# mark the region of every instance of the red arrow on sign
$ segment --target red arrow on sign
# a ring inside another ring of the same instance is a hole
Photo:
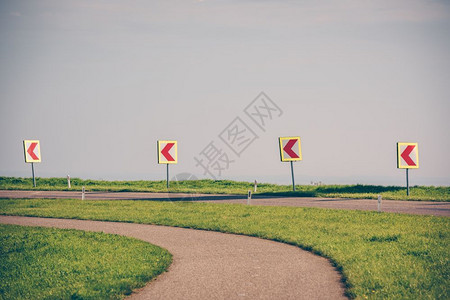
[[[299,157],[292,149],[292,147],[296,144],[297,140],[298,139],[290,139],[283,149],[290,157],[291,158],[299,158]]]
[[[166,161],[175,161],[175,159],[171,156],[169,152],[172,147],[173,147],[175,143],[167,143],[165,147],[161,150],[161,154],[168,160]]]
[[[30,155],[33,160],[39,160],[38,156],[34,153],[34,151],[38,143],[34,142],[33,143],[32,142],[27,150],[27,153]]]
[[[414,150],[415,146],[413,145],[408,145],[405,149],[401,154],[401,156],[405,162],[406,162],[408,166],[416,166],[416,163],[412,160],[410,156],[409,156],[412,151]]]

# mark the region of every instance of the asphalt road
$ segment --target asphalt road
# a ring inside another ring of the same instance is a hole
[[[224,203],[247,204],[247,198],[242,196],[230,195],[183,194],[167,193],[106,192],[87,192],[84,199],[91,200],[99,200],[103,199],[114,200],[124,199],[133,200],[176,201],[196,201],[218,203]],[[362,210],[372,210],[376,211],[378,208],[377,200],[369,199],[344,199],[322,198],[305,198],[295,197],[291,198],[283,197],[266,197],[256,195],[250,202],[251,205],[285,206],[316,207],[335,209]],[[381,209],[384,212],[402,213],[426,215],[445,216],[450,217],[450,202],[409,201],[382,200]],[[0,198],[72,198],[81,199],[81,192],[63,191],[16,191],[0,190]]]
[[[245,236],[226,234],[216,232],[148,225],[124,223],[22,217],[8,216],[0,216],[0,223],[23,225],[78,229],[124,235],[140,239],[162,247],[170,251],[173,255],[174,260],[168,271],[131,296],[130,299],[345,299],[340,275],[331,265],[328,260],[290,245]]]

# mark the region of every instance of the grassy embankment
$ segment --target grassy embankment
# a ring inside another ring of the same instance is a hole
[[[404,200],[450,201],[450,187],[417,186],[411,187],[409,197],[406,196],[406,187],[392,186],[358,185],[322,185],[318,186],[310,185],[296,185],[296,192],[292,192],[292,186],[288,185],[281,185],[262,183],[258,183],[257,194],[279,196],[317,197],[375,199],[381,194],[383,199]],[[193,181],[186,181],[172,182],[170,188],[170,192],[194,193],[203,194],[237,194],[242,195],[246,194],[248,190],[253,190],[253,183],[245,182],[239,182],[227,180],[197,180]],[[71,178],[72,190],[80,191],[83,185],[90,191],[166,192],[166,181],[118,181],[84,180],[77,178]],[[0,177],[0,189],[9,190],[67,190],[67,178],[37,178],[37,188],[33,188],[31,178]]]
[[[182,202],[126,201],[100,201],[24,199],[0,200],[0,214],[103,220],[168,225],[242,234],[279,241],[295,245],[330,259],[342,274],[349,296],[363,299],[367,298],[382,299],[450,299],[450,218],[360,211],[351,211],[290,207],[270,207]]]
[[[120,299],[129,294],[134,289],[142,287],[147,282],[167,269],[172,259],[170,254],[165,250],[145,242],[116,235],[71,230],[7,225],[0,225],[0,299]]]

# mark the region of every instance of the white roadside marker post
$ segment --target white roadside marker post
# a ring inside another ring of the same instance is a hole
[[[380,195],[378,195],[378,212],[381,212],[381,208],[382,196]]]
[[[85,200],[85,188],[83,185],[82,190],[82,200]]]
[[[255,179],[254,186],[254,193],[256,193],[257,189],[257,182]]]
[[[252,196],[252,194],[251,190],[248,190],[247,205],[250,205],[250,201]]]
[[[70,175],[67,175],[68,189],[71,189],[71,186]]]

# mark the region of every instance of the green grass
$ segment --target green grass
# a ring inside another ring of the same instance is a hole
[[[34,227],[28,227],[9,225],[0,225],[0,299],[120,299],[129,294],[135,289],[143,286],[153,278],[167,269],[171,262],[171,255],[165,250],[145,242],[116,235],[70,230]]]
[[[317,197],[368,199],[376,199],[380,193],[384,199],[403,200],[450,201],[450,187],[418,186],[411,187],[409,197],[406,196],[406,187],[390,186],[360,185],[323,185],[319,186],[307,185],[296,185],[296,192],[292,192],[292,187],[289,185],[280,185],[264,183],[258,183],[257,194],[278,196]],[[196,193],[203,194],[237,194],[242,195],[246,194],[248,190],[253,190],[253,183],[245,182],[239,182],[227,180],[204,180],[171,182],[170,192]],[[167,192],[166,181],[118,181],[84,180],[77,178],[71,178],[72,190],[81,191],[82,186],[85,186],[87,190],[92,191],[154,192]],[[0,177],[0,189],[7,190],[34,190],[31,178]],[[37,178],[37,190],[67,190],[67,178]]]
[[[362,299],[369,297],[373,299],[450,299],[450,218],[444,217],[422,216],[361,211],[352,211],[291,207],[269,207],[238,205],[183,202],[125,201],[38,200],[6,200],[0,200],[0,214],[103,220],[167,225],[234,233],[260,237],[295,245],[330,259],[342,274],[349,296]]]

